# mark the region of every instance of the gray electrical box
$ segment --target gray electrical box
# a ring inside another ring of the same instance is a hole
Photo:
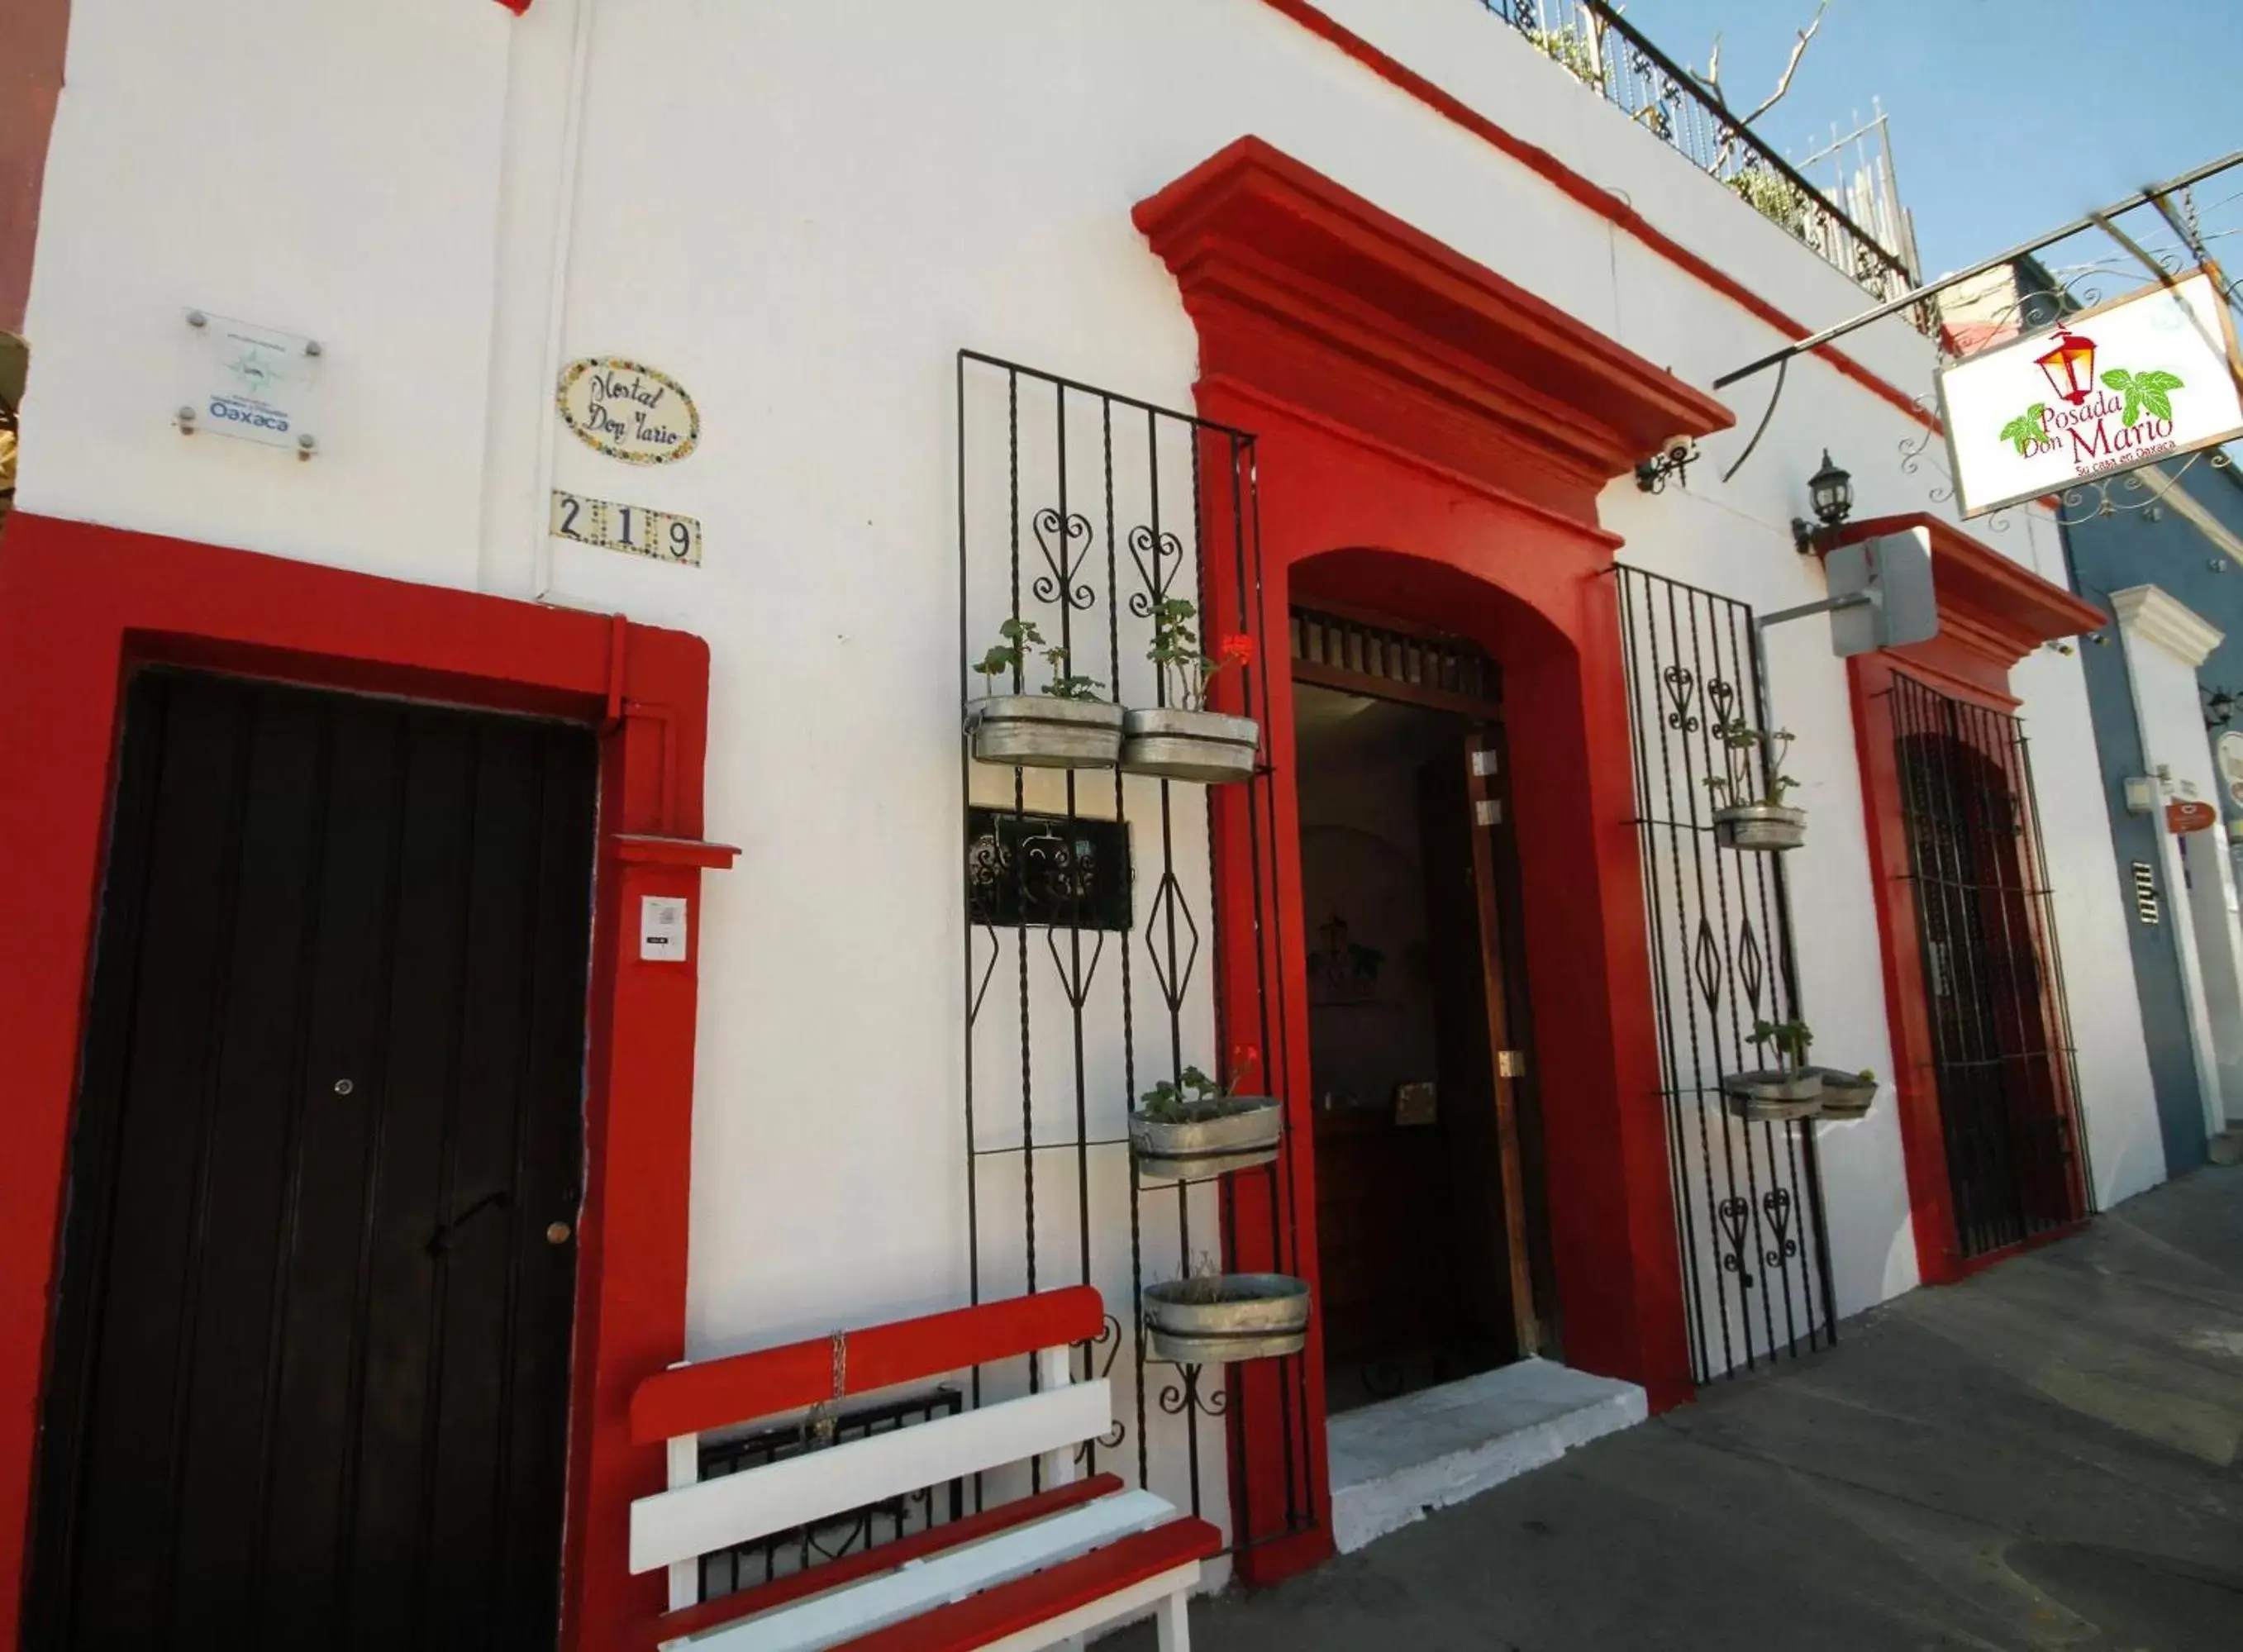
[[[1823,558],[1831,598],[1868,594],[1873,600],[1834,609],[1830,615],[1834,652],[1842,657],[1931,639],[1939,630],[1928,530],[1919,528],[1838,547]]]

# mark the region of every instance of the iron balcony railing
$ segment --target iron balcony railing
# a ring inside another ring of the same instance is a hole
[[[1900,297],[1916,284],[1909,263],[1863,227],[1705,91],[1701,84],[1602,0],[1479,0],[1488,12],[1511,25],[1557,64],[1856,281],[1882,302]],[[1920,330],[1930,330],[1928,311],[1913,316]]]

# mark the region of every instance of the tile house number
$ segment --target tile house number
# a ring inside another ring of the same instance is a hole
[[[697,518],[637,506],[588,497],[557,489],[552,493],[549,531],[557,537],[665,562],[699,565],[702,556],[702,529]]]
[[[573,361],[562,371],[556,394],[556,408],[562,420],[581,440],[596,450],[630,463],[651,465],[673,462],[688,456],[697,444],[701,427],[696,406],[682,386],[660,370],[622,358],[588,358]]]

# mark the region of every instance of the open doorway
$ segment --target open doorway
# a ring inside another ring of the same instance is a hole
[[[1336,1413],[1553,1351],[1540,1204],[1539,1132],[1530,1088],[1519,951],[1505,916],[1517,908],[1514,858],[1505,819],[1502,729],[1492,662],[1455,644],[1430,644],[1327,616],[1300,616],[1294,697],[1327,1408]]]

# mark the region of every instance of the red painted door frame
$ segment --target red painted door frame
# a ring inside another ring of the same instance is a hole
[[[1214,574],[1210,619],[1226,626],[1258,597],[1256,631],[1282,650],[1292,600],[1344,602],[1471,638],[1502,664],[1507,702],[1535,711],[1510,722],[1515,822],[1528,890],[1522,915],[1546,1130],[1550,1235],[1567,1363],[1641,1383],[1660,1409],[1692,1392],[1653,1011],[1613,554],[1619,542],[1597,524],[1598,492],[1678,433],[1705,434],[1731,422],[1722,406],[1258,139],[1243,138],[1137,206],[1135,219],[1174,273],[1201,339],[1200,412],[1256,434],[1261,589],[1244,592],[1226,569]],[[1258,961],[1294,1006],[1308,1002],[1291,695],[1282,655],[1267,662],[1263,731],[1274,773],[1263,886],[1255,887],[1249,810],[1217,797],[1216,895],[1226,917],[1220,981],[1229,1025],[1254,1025]],[[1268,1581],[1319,1560],[1330,1547],[1321,1352],[1312,1320],[1304,1419],[1292,1418],[1274,1371],[1244,1366],[1233,1375],[1233,1415],[1243,1433],[1240,1568],[1249,1581]],[[1306,1022],[1296,1015],[1283,1028],[1289,1210],[1273,1213],[1266,1183],[1238,1177],[1228,1212],[1236,1266],[1271,1266],[1289,1217],[1300,1271],[1317,1287],[1315,1170]],[[1294,1472],[1305,1472],[1317,1529],[1288,1534],[1268,1512],[1288,1507]]]
[[[698,898],[701,870],[729,865],[733,851],[700,842],[709,654],[699,638],[596,616],[384,579],[261,555],[17,513],[0,540],[0,746],[10,772],[0,801],[0,1048],[9,1051],[10,1093],[0,1122],[0,1578],[12,1601],[0,1619],[0,1652],[17,1647],[60,1219],[122,691],[135,665],[165,662],[300,683],[571,718],[601,733],[600,814],[585,1088],[587,1178],[581,1212],[562,1604],[564,1648],[612,1646],[663,1605],[662,1579],[626,1574],[629,1500],[665,1483],[662,1449],[632,1444],[628,1405],[639,1382],[683,1357],[697,941],[684,963],[643,962],[627,952],[628,915],[648,893]]]
[[[1894,1042],[1895,1085],[1919,1275],[1926,1284],[1952,1283],[1996,1258],[1963,1258],[1957,1237],[1935,1072],[1935,1049],[1890,701],[1893,678],[1908,675],[1945,695],[2007,715],[2020,705],[2009,680],[2015,664],[2044,642],[2098,629],[2109,622],[2102,610],[2027,570],[1944,520],[1917,513],[1850,523],[1819,548],[1823,551],[1889,534],[1922,529],[1930,536],[1941,632],[1929,642],[1850,658],[1849,673],[1889,1019]]]

